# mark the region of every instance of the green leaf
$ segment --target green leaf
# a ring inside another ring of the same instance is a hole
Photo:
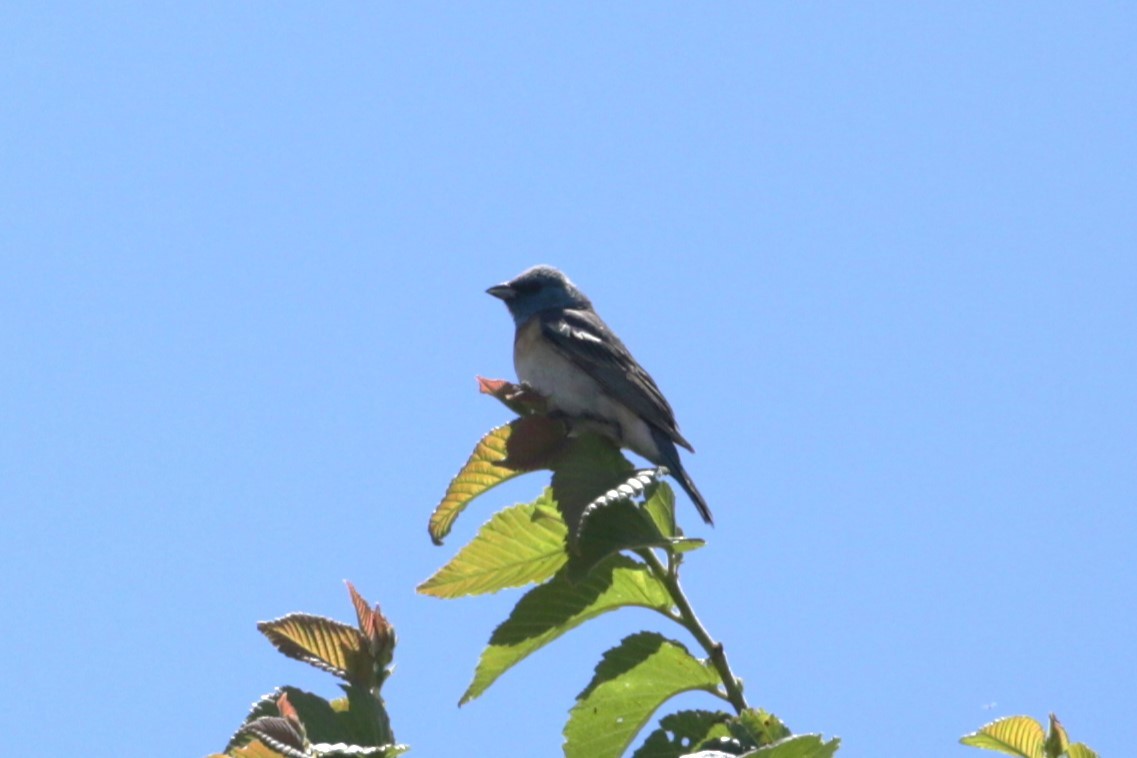
[[[683,645],[652,632],[641,632],[627,637],[617,647],[607,651],[597,667],[592,681],[578,697],[564,730],[566,758],[616,758],[621,755],[655,710],[670,697],[685,691],[704,690],[718,695],[721,680],[715,669],[706,662],[693,657]]]
[[[1043,758],[1045,737],[1043,727],[1035,720],[1026,716],[1013,716],[997,720],[984,726],[976,732],[962,737],[960,741],[963,744],[1001,752],[1023,758]]]
[[[572,581],[580,581],[602,560],[623,550],[667,546],[671,542],[659,532],[650,516],[639,506],[627,499],[610,504],[591,513],[584,523],[576,550],[570,554],[567,572]]]
[[[495,630],[478,663],[473,680],[460,700],[460,706],[479,696],[504,672],[538,649],[589,619],[624,606],[639,606],[666,612],[671,606],[671,600],[665,588],[645,566],[625,556],[613,556],[581,583],[570,582],[563,572],[545,584],[533,589],[518,602],[507,620]]]
[[[577,581],[586,576],[593,566],[608,556],[626,550],[659,547],[678,553],[695,549],[703,545],[704,541],[676,536],[674,524],[669,522],[668,509],[673,508],[674,495],[666,483],[658,483],[644,504],[638,505],[622,494],[613,497],[601,507],[591,507],[586,514],[575,549],[570,553],[568,569],[570,578]],[[636,479],[644,472],[637,472]]]
[[[512,426],[507,424],[493,429],[480,440],[468,460],[451,482],[441,502],[436,506],[429,520],[428,531],[433,542],[440,545],[449,533],[456,518],[474,498],[495,486],[520,474],[495,464],[506,457],[506,444],[512,431]]]
[[[569,530],[570,544],[576,544],[585,510],[608,492],[627,482],[634,470],[632,465],[609,439],[593,433],[588,433],[572,439],[557,459],[553,469],[552,486],[557,505]]]
[[[1098,754],[1083,743],[1075,743],[1068,746],[1066,753],[1067,758],[1098,758]]]
[[[548,467],[565,444],[567,432],[563,423],[544,416],[525,416],[492,430],[479,441],[469,459],[449,485],[443,498],[430,517],[428,531],[433,542],[440,545],[451,529],[454,521],[473,499],[500,484],[526,472]]]
[[[660,535],[669,539],[681,536],[675,520],[675,497],[674,492],[666,482],[659,481],[649,492],[649,496],[642,507],[655,526]]]
[[[666,716],[660,719],[659,728],[652,732],[634,754],[632,758],[680,758],[700,749],[713,749],[716,745],[707,743],[730,739],[730,731],[726,724],[731,719],[730,715],[722,711],[684,710]]]
[[[260,718],[282,716],[276,704],[282,694],[286,694],[311,742],[360,744],[366,746],[373,746],[391,739],[383,704],[361,687],[343,687],[349,696],[330,702],[319,696],[290,686],[283,686],[264,696],[254,704],[242,727]],[[226,753],[233,753],[235,749],[248,743],[250,735],[239,729],[226,747]]]
[[[665,482],[659,481],[651,491],[645,503],[641,506],[655,524],[661,535],[670,539],[671,543],[669,549],[676,553],[686,553],[705,546],[705,539],[684,537],[682,530],[678,528],[675,518],[675,497],[673,489]]]
[[[453,559],[416,588],[420,593],[437,597],[448,598],[488,593],[544,580],[553,575],[567,560],[565,548],[566,528],[554,506],[549,489],[534,503],[514,506],[500,511],[481,527],[474,539],[460,550]]]
[[[831,758],[836,752],[839,746],[840,740],[835,738],[825,743],[820,735],[811,734],[788,737],[775,743],[743,754],[743,758]]]
[[[769,745],[792,735],[792,733],[776,716],[761,709],[748,708],[742,711],[731,725],[733,733],[745,744],[749,747],[760,747]]]
[[[369,747],[385,747],[394,741],[389,718],[383,699],[365,688],[357,686],[342,686],[347,696],[331,701],[330,705],[336,715],[337,725],[336,741]]]

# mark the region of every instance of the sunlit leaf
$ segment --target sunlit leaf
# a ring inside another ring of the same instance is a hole
[[[1013,716],[997,720],[986,725],[976,732],[965,736],[959,741],[963,744],[993,750],[1024,758],[1043,758],[1045,737],[1042,726],[1035,720],[1026,716]]]
[[[708,750],[717,747],[707,742],[730,741],[730,732],[726,724],[731,718],[729,714],[720,711],[684,710],[660,718],[659,727],[651,733],[634,753],[632,758],[681,758],[699,749]]]
[[[517,604],[508,618],[493,632],[488,646],[481,655],[473,681],[461,698],[461,705],[478,696],[504,672],[538,649],[589,619],[623,606],[636,606],[665,611],[672,606],[667,591],[645,566],[625,556],[614,556],[594,571],[587,580],[579,583],[570,582],[562,573],[526,594]]]
[[[419,593],[446,598],[482,594],[545,580],[554,574],[566,560],[565,543],[566,527],[554,507],[550,490],[546,491],[535,503],[518,505],[500,511],[481,527],[472,541],[465,546],[444,566],[417,588]]]
[[[565,445],[567,431],[562,423],[546,416],[525,416],[492,430],[480,440],[467,462],[451,482],[443,498],[430,517],[428,530],[434,544],[440,544],[449,533],[455,520],[473,499],[502,483],[526,472],[549,467]]]
[[[294,613],[275,620],[258,623],[257,627],[281,653],[329,672],[345,680],[370,686],[374,683],[374,671],[367,641],[358,629],[328,618],[306,614]]]
[[[450,484],[442,500],[431,515],[428,530],[433,542],[439,545],[449,533],[456,518],[474,498],[499,484],[516,476],[521,473],[495,465],[506,457],[506,444],[512,431],[512,425],[506,424],[492,430],[479,441],[469,459]]]
[[[579,696],[564,730],[566,758],[615,758],[621,755],[655,710],[670,697],[685,691],[702,690],[717,693],[722,680],[712,666],[691,656],[683,645],[655,633],[641,632],[627,637],[616,647],[606,652],[588,686]]]
[[[1098,758],[1098,754],[1083,743],[1075,743],[1068,746],[1066,754],[1068,758]]]

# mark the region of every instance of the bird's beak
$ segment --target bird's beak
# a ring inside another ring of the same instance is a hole
[[[510,300],[516,293],[514,289],[507,283],[503,283],[491,287],[486,290],[486,293],[501,300],[506,301]]]

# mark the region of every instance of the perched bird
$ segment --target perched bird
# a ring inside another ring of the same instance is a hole
[[[518,379],[545,397],[551,410],[586,423],[655,464],[665,466],[690,497],[707,524],[713,523],[709,507],[680,462],[676,444],[694,452],[693,447],[680,433],[670,405],[653,380],[594,310],[590,301],[560,270],[541,264],[527,270],[510,281],[488,288],[487,293],[504,301],[515,323],[514,361]]]

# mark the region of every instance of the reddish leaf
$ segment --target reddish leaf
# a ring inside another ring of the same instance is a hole
[[[356,590],[350,581],[345,581],[357,614],[359,629],[368,642],[368,648],[373,662],[380,669],[386,666],[392,658],[394,645],[394,629],[387,619],[382,615],[378,603],[372,609],[367,602]]]
[[[300,724],[299,716],[296,710],[289,701],[287,692],[281,694],[276,703],[279,712],[281,716],[298,725]]]
[[[522,416],[537,413],[545,413],[547,405],[545,398],[525,385],[519,385],[503,380],[477,377],[480,392],[493,396],[517,414]]]
[[[376,685],[374,660],[368,648],[368,642],[359,630],[325,617],[296,613],[271,621],[258,623],[258,628],[283,654],[329,672],[345,680],[369,688]]]

